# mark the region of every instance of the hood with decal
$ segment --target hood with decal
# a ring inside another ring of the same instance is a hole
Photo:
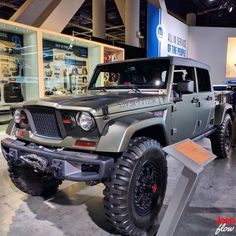
[[[24,107],[31,106],[43,106],[54,107],[58,109],[66,109],[91,112],[94,116],[98,116],[103,115],[104,108],[111,114],[126,111],[147,107],[160,105],[167,102],[167,96],[161,96],[156,94],[140,93],[118,92],[107,92],[95,91],[91,91],[83,95],[58,96],[54,96],[37,100],[25,102],[23,104]]]

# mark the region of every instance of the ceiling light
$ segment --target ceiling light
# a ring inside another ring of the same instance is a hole
[[[228,10],[230,14],[233,10],[233,6],[230,6],[228,9]]]

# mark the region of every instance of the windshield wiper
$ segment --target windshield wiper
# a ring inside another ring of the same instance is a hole
[[[117,85],[116,88],[125,88],[132,89],[132,91],[134,91],[136,93],[141,93],[141,90],[138,88],[139,87],[134,84],[123,84],[121,85]]]
[[[102,92],[105,92],[106,94],[107,91],[105,87],[104,87],[100,88],[101,93]]]
[[[132,89],[132,91],[134,91],[136,93],[141,93],[141,90],[138,88],[139,87],[133,84],[129,84],[128,87]]]
[[[133,84],[124,84],[120,85],[107,87],[92,87],[91,90],[100,90],[102,92],[107,92],[107,88],[108,90],[110,89],[114,89],[125,88],[130,89],[134,92],[137,93],[141,93],[141,90],[138,88],[139,87]]]
[[[132,86],[132,91],[134,91],[136,93],[141,93],[141,90],[136,86]]]

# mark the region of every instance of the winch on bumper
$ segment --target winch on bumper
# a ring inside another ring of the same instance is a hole
[[[113,169],[114,161],[112,157],[102,156],[95,154],[85,153],[83,152],[67,151],[60,149],[54,149],[48,148],[34,144],[27,144],[21,141],[8,138],[1,141],[2,151],[4,156],[8,162],[14,162],[14,164],[23,165],[29,165],[37,171],[49,172],[53,173],[56,178],[64,179],[72,181],[81,181],[102,180],[107,178],[111,176]]]

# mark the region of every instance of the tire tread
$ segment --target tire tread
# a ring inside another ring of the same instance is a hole
[[[165,155],[161,148],[160,144],[156,141],[146,137],[138,137],[131,140],[127,151],[123,153],[122,157],[117,160],[112,176],[110,180],[105,182],[104,197],[104,204],[105,214],[108,220],[112,225],[116,229],[123,235],[131,235],[135,236],[142,235],[146,235],[145,230],[139,228],[134,224],[130,218],[127,206],[129,200],[123,197],[128,195],[129,187],[129,181],[132,176],[132,170],[137,162],[137,161],[147,149],[152,148],[158,148],[161,153],[165,158]],[[166,166],[166,170],[163,170],[167,172],[167,163]],[[164,190],[166,192],[166,185]],[[166,164],[166,158],[165,161]]]

